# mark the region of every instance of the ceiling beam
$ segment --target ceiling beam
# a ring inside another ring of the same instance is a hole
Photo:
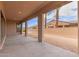
[[[32,12],[29,16],[25,17],[22,21],[19,22],[21,23],[34,17],[38,16],[40,14],[45,13],[49,11],[53,10],[62,6],[66,4],[72,2],[70,1],[52,1],[46,5],[33,13]],[[39,8],[39,7],[38,6],[38,8]]]

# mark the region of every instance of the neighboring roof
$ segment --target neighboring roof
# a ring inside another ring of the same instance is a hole
[[[73,24],[71,22],[61,21],[58,20],[58,22],[68,23],[69,24]],[[50,20],[52,21],[48,22],[48,24],[51,22],[57,21],[55,20]]]

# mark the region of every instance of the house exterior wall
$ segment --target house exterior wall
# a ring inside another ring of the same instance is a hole
[[[1,42],[4,40],[5,36],[5,20],[2,16],[1,18]]]
[[[3,10],[3,5],[1,1],[0,4],[0,43],[1,41],[1,10]]]
[[[79,52],[79,0],[78,2],[78,54]]]
[[[7,30],[6,33],[7,36],[12,36],[17,34],[16,29],[16,22],[12,21],[7,21],[6,30]]]
[[[0,9],[3,9],[3,4],[0,0]]]
[[[1,12],[0,14],[0,43],[1,41]]]

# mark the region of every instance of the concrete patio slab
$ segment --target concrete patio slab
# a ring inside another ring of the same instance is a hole
[[[3,49],[3,50],[0,51],[0,57],[77,57],[78,55],[74,53],[64,49],[57,47],[56,46],[45,43],[46,42],[39,43],[37,39],[31,37],[27,37],[27,38],[23,36],[19,35],[18,36],[14,36],[7,38],[5,45]]]

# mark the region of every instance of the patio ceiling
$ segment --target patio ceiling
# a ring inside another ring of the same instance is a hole
[[[6,19],[8,20],[19,21],[24,20],[22,19],[28,16],[34,12],[42,7],[48,3],[50,2],[42,1],[23,1],[19,2],[15,1],[17,2],[13,1],[15,2],[11,1],[13,2],[9,1],[5,1],[7,2],[3,2],[5,7],[5,11]]]
[[[38,14],[44,11],[45,12],[46,12],[51,9],[55,9],[53,8],[58,7],[68,3],[67,1],[60,1],[62,2],[56,1],[7,1],[3,2],[4,6],[5,10],[4,8],[5,14],[5,16],[7,20],[10,20],[20,22],[24,20],[25,20],[30,16],[36,15],[38,12]]]

